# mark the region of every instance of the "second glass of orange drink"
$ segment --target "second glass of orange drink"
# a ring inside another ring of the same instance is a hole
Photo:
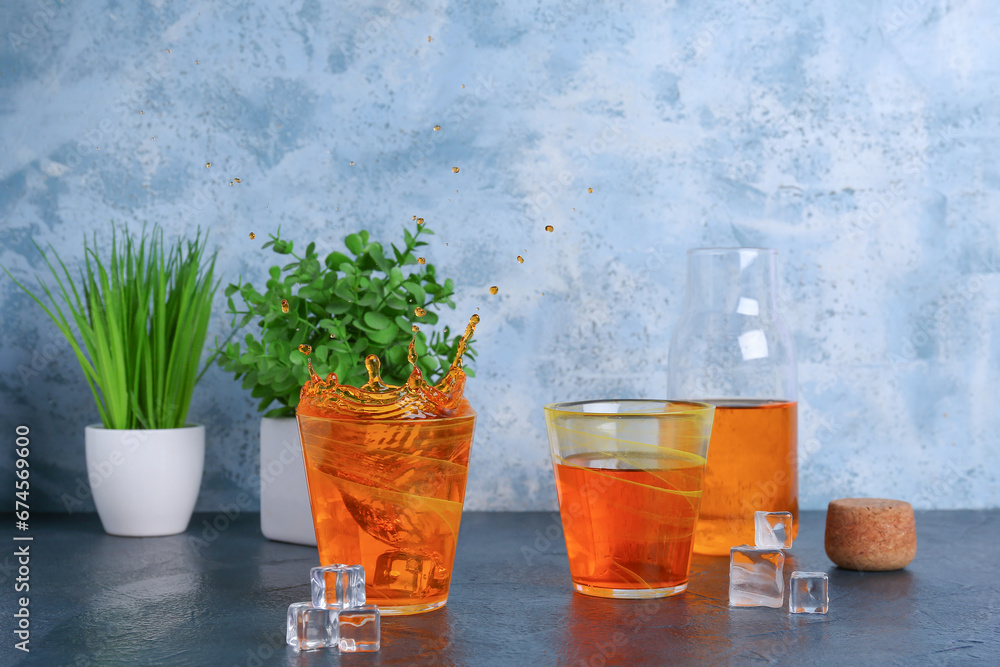
[[[692,551],[692,538],[700,507],[707,448],[712,426],[714,407],[703,403],[648,400],[606,400],[545,405],[545,416],[573,588],[580,593],[599,597],[643,599],[675,595],[686,590]]]
[[[324,380],[315,375],[304,385],[297,413],[321,565],[358,563],[365,568],[367,602],[377,605],[383,615],[417,614],[440,608],[447,602],[465,492],[476,413],[462,394],[466,377],[461,366],[461,355],[479,317],[474,315],[450,370],[438,384],[432,386],[422,381],[411,343],[410,357],[414,370],[404,386],[386,386],[379,377],[379,360],[373,356],[366,359],[370,382],[359,388],[340,385],[333,373]]]

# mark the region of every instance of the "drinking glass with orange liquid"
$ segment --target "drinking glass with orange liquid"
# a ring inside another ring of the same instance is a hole
[[[695,531],[694,552],[703,554],[728,555],[732,546],[754,543],[754,511],[790,511],[793,515],[793,532],[798,532],[796,371],[792,341],[778,311],[776,250],[757,248],[707,248],[688,251],[687,289],[684,313],[673,334],[669,353],[668,394],[672,399],[705,401],[716,406],[699,521]]]
[[[411,342],[409,355],[413,370],[404,386],[388,386],[381,381],[379,359],[373,355],[365,359],[370,381],[360,388],[340,385],[333,372],[324,380],[313,374],[303,388],[297,414],[321,566],[339,563],[364,566],[367,603],[378,605],[381,615],[417,614],[440,608],[447,602],[464,500],[476,414],[463,394],[465,378],[460,359],[480,317],[474,315],[460,342],[454,363],[441,381],[431,387],[422,378]]]
[[[692,538],[701,500],[704,468],[714,408],[702,403],[649,400],[606,400],[545,405],[544,410],[573,587],[579,593],[601,597],[642,599],[676,595],[687,588],[692,548]]]

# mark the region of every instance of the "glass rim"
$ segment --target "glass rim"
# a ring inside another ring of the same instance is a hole
[[[779,251],[775,248],[761,247],[705,247],[701,248],[694,248],[686,250],[688,255],[695,254],[722,254],[726,253],[750,250],[776,255]]]
[[[703,402],[683,400],[661,399],[593,399],[589,400],[549,403],[542,407],[547,412],[586,417],[608,418],[615,417],[647,417],[663,415],[698,415],[715,409],[714,405]],[[652,412],[648,410],[640,410],[621,412],[589,412],[572,408],[579,406],[598,404],[627,404],[629,403],[658,403],[668,406],[668,410]],[[684,406],[677,409],[669,409],[669,406]]]

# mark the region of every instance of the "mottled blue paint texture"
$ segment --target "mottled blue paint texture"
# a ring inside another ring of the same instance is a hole
[[[464,1],[341,3],[240,1],[124,2],[29,0],[0,4],[0,262],[24,280],[43,268],[30,240],[52,245],[77,268],[85,232],[107,238],[109,220],[158,222],[179,236],[205,226],[222,246],[218,267],[226,278],[262,282],[273,255],[259,247],[274,228],[328,252],[349,232],[365,226],[378,238],[396,239],[413,214],[423,216],[438,233],[425,255],[458,285],[458,309],[446,319],[454,329],[479,311],[477,375],[468,395],[480,413],[466,504],[471,509],[547,509],[556,505],[541,408],[546,402],[603,397],[663,397],[669,336],[682,308],[686,248],[743,245],[778,247],[782,305],[799,350],[801,491],[804,508],[823,508],[831,498],[866,495],[906,499],[919,508],[998,507],[1000,457],[1000,79],[1000,8],[992,3],[907,0],[876,2],[489,3]],[[61,511],[63,495],[86,487],[82,427],[97,416],[74,357],[38,309],[5,278],[0,279],[0,419],[9,443],[17,423],[32,426],[32,507]],[[252,399],[228,375],[214,368],[196,391],[191,418],[208,426],[207,468],[198,510],[215,510],[255,484],[259,422]],[[228,332],[220,294],[211,334]],[[12,453],[5,453],[2,480],[12,480]]]

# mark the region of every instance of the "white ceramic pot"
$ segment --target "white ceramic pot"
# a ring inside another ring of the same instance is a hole
[[[112,535],[138,537],[171,535],[186,531],[199,493],[204,464],[204,425],[190,425],[182,428],[141,430],[107,429],[96,423],[85,428],[86,459],[89,479],[95,505],[105,531]]]
[[[260,430],[261,530],[265,537],[273,540],[313,546],[317,545],[308,491],[301,444],[296,418],[271,418],[263,417]]]

